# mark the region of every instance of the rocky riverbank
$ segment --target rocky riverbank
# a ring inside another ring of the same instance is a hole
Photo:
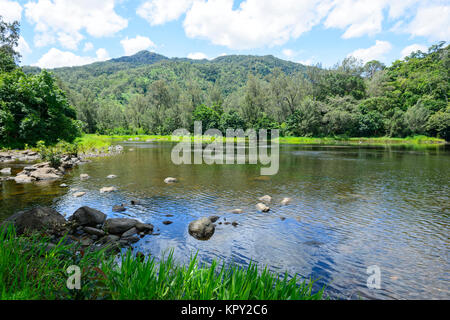
[[[37,233],[47,236],[51,238],[50,246],[56,245],[64,237],[63,243],[67,244],[77,243],[82,248],[89,248],[95,250],[105,249],[112,250],[118,250],[123,247],[127,247],[136,242],[141,238],[149,234],[153,234],[154,226],[150,224],[143,223],[135,219],[125,218],[107,218],[105,213],[89,207],[85,206],[78,209],[67,219],[61,214],[55,210],[48,207],[38,207],[16,213],[5,220],[1,226],[13,225],[18,235]]]
[[[15,176],[11,176],[12,170],[8,167],[1,169],[0,181],[13,180],[17,183],[30,183],[36,181],[60,179],[65,174],[67,170],[81,164],[92,161],[88,158],[100,157],[104,157],[118,154],[123,151],[123,147],[119,145],[115,146],[110,146],[107,152],[96,152],[88,153],[77,156],[67,155],[63,155],[60,160],[60,166],[57,168],[52,167],[49,162],[40,162],[24,167],[22,171],[18,172]],[[0,163],[29,162],[35,162],[41,159],[40,155],[36,152],[31,150],[12,150],[10,151],[0,152]]]

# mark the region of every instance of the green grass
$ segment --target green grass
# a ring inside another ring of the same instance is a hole
[[[191,258],[188,265],[180,265],[175,262],[172,252],[158,261],[154,258],[141,259],[134,256],[129,250],[121,256],[119,263],[104,251],[97,252],[87,251],[77,254],[74,245],[65,245],[61,243],[49,249],[47,240],[36,235],[29,238],[17,237],[12,228],[0,231],[0,300],[33,299],[162,299],[166,300],[181,299],[219,299],[241,300],[254,299],[323,299],[323,289],[313,293],[313,281],[301,281],[298,277],[288,278],[287,274],[281,276],[271,272],[266,268],[259,270],[256,263],[244,268],[235,265],[227,266],[216,261],[209,264],[200,264],[196,255]],[[66,288],[67,275],[65,271],[71,265],[77,265],[82,269],[81,290],[70,290]]]
[[[443,139],[424,136],[414,136],[412,137],[401,138],[385,137],[363,137],[359,138],[355,137],[350,138],[346,137],[325,137],[321,138],[307,137],[280,137],[279,143],[290,144],[332,144],[343,144],[358,145],[362,144],[367,145],[429,145],[444,144],[447,142]]]

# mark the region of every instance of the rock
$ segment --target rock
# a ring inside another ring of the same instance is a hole
[[[64,183],[59,185],[61,186],[60,187],[64,188],[67,187],[68,187],[68,185]]]
[[[235,221],[234,220],[231,224],[233,225],[231,226],[237,227],[238,225],[239,224]]]
[[[18,183],[30,183],[36,180],[35,178],[27,176],[22,174],[23,175],[19,175],[15,177],[14,178],[15,182]]]
[[[210,221],[214,223],[215,222],[221,217],[217,216],[210,216],[209,219],[212,220]]]
[[[51,168],[38,168],[38,169],[31,172],[30,177],[32,177],[36,179],[37,180],[50,180],[57,179],[61,178],[61,172],[58,171],[58,170]]]
[[[89,237],[84,237],[80,239],[80,241],[81,245],[87,247],[93,244],[95,242]]]
[[[256,203],[256,208],[258,211],[267,212],[271,209],[270,208],[264,204],[262,203],[258,203],[257,205]]]
[[[103,230],[92,227],[86,226],[88,227],[84,227],[84,231],[88,234],[98,236],[96,237],[101,237],[105,236],[105,232]]]
[[[106,218],[106,215],[100,211],[97,210],[86,206],[83,206],[76,210],[73,214],[69,219],[70,221],[74,221],[78,224],[82,226],[87,226],[94,227],[105,222]]]
[[[131,200],[130,204],[131,202],[131,205],[139,205],[140,203],[140,201],[138,200]]]
[[[139,223],[136,223],[135,227],[139,232],[150,233],[153,231],[154,227],[154,226],[150,224],[146,224],[138,222]]]
[[[1,174],[10,175],[11,173],[11,168],[3,168],[5,169],[1,169],[0,172]]]
[[[110,219],[107,219],[104,225],[104,230],[111,234],[121,235],[122,234],[132,228],[136,226],[136,224],[140,221],[134,220],[136,219],[120,218],[114,218]]]
[[[132,236],[133,236],[138,233],[138,231],[136,227],[134,227],[130,229],[122,234],[121,239],[128,238]]]
[[[265,196],[260,197],[258,200],[264,203],[269,204],[271,202],[272,198],[272,197],[268,195],[263,195]]]
[[[280,217],[281,222],[282,221],[286,220],[286,218],[284,217]]]
[[[117,145],[116,147],[115,145],[115,150],[116,152],[120,152],[123,151],[123,147],[121,145]]]
[[[243,213],[243,210],[241,209],[235,209],[231,210],[231,213],[235,214],[239,214]]]
[[[100,189],[100,193],[107,193],[115,191],[117,191],[117,188],[113,187],[104,187]]]
[[[161,222],[165,225],[169,225],[173,223],[172,221],[167,221],[169,220]]]
[[[108,179],[112,179],[117,178],[117,176],[112,174],[113,175],[108,175],[107,177]]]
[[[203,218],[193,221],[189,224],[188,231],[190,235],[199,240],[207,240],[211,238],[215,231],[215,226],[209,218],[203,217]]]
[[[85,192],[76,192],[72,195],[75,197],[81,197],[85,195],[87,193]]]
[[[177,182],[178,180],[176,178],[170,177],[168,177],[164,179],[164,181],[166,184],[173,183]]]
[[[170,214],[166,214],[165,217],[174,217],[174,215]]]
[[[112,244],[117,243],[120,239],[120,237],[119,236],[110,234],[100,239],[100,243],[107,244]]]
[[[289,198],[286,197],[282,199],[281,203],[282,205],[286,205],[290,203],[292,200],[293,199]]]
[[[30,210],[22,211],[14,214],[5,220],[2,226],[11,223],[13,224],[18,234],[21,234],[25,232],[44,231],[50,233],[58,232],[66,228],[67,222],[65,218],[59,213],[55,210],[51,208],[47,207],[37,207]]]
[[[82,180],[86,180],[90,178],[91,177],[87,174],[80,174],[80,179]]]
[[[121,205],[117,205],[113,206],[112,211],[115,212],[121,212],[126,211],[126,209],[122,203]]]
[[[134,235],[129,237],[123,238],[120,239],[120,244],[125,245],[127,245],[138,242],[141,239],[137,236]]]

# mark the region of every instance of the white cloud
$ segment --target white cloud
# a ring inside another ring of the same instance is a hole
[[[389,52],[392,48],[392,46],[388,41],[384,41],[376,40],[376,41],[375,45],[365,49],[358,49],[348,55],[348,56],[352,56],[358,59],[364,60],[363,61],[363,62],[367,62],[373,60],[382,60],[384,59],[384,55]]]
[[[86,42],[84,46],[83,51],[86,52],[91,50],[95,47],[94,46],[92,42]]]
[[[201,52],[196,52],[194,53],[189,53],[187,56],[187,58],[197,60],[208,59],[208,56],[205,54]]]
[[[247,0],[241,3],[238,8],[233,10],[233,0],[212,0],[208,1],[200,0],[194,2],[187,12],[183,25],[187,36],[191,38],[200,38],[210,40],[213,44],[225,46],[232,49],[247,49],[265,46],[282,45],[292,38],[297,38],[302,34],[310,30],[313,26],[318,24],[323,17],[325,17],[331,5],[331,0],[312,0],[308,1],[288,0],[279,1],[267,0]]]
[[[144,2],[137,10],[136,13],[140,16],[148,21],[152,25],[159,25],[177,19],[190,8],[194,0],[152,0]]]
[[[109,56],[106,50],[102,48],[96,51],[96,57],[79,56],[69,51],[62,51],[55,48],[51,48],[48,52],[41,57],[34,65],[43,68],[55,68],[67,66],[76,66],[88,64],[99,61],[103,61],[109,59]]]
[[[0,0],[0,16],[2,16],[4,21],[10,23],[16,21],[20,21],[21,19],[22,8],[20,4],[17,1]]]
[[[403,58],[410,55],[413,52],[415,52],[419,50],[426,53],[427,51],[428,53],[428,47],[424,45],[417,44],[413,44],[404,48],[401,52],[401,58]]]
[[[30,47],[26,41],[21,35],[18,41],[17,51],[23,56],[24,56],[32,52],[32,51]]]
[[[291,49],[283,49],[282,52],[283,55],[289,58],[291,58],[295,56],[296,54],[296,52]]]
[[[111,0],[94,1],[90,0],[79,0],[75,1],[67,0],[38,0],[37,2],[31,1],[25,4],[25,14],[28,20],[31,24],[35,24],[35,32],[39,34],[35,39],[36,46],[43,46],[54,43],[56,39],[60,42],[63,47],[74,49],[77,45],[84,37],[81,33],[83,29],[90,35],[96,37],[110,36],[127,27],[128,21],[117,14],[114,9],[115,1]]]
[[[442,6],[437,6],[423,7],[419,8],[417,14],[413,20],[407,28],[407,31],[414,36],[423,36],[433,40],[441,40],[448,41],[450,38],[450,4],[447,2],[448,5]]]
[[[129,39],[128,37],[120,41],[125,53],[125,55],[129,56],[134,54],[142,50],[145,50],[150,48],[154,48],[157,46],[147,37],[146,37],[138,35],[134,38]]]

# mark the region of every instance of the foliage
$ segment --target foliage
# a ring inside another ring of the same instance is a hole
[[[16,236],[13,228],[9,227],[0,229],[0,299],[128,299],[197,299],[218,299],[222,300],[263,299],[322,299],[324,289],[313,291],[313,281],[302,281],[296,276],[289,279],[286,273],[283,277],[264,268],[260,270],[256,264],[251,264],[247,267],[227,266],[216,261],[208,265],[200,264],[196,256],[192,257],[187,265],[176,264],[172,253],[158,261],[152,257],[143,260],[132,255],[130,250],[122,255],[120,265],[113,256],[108,254],[103,250],[82,250],[75,244],[67,245],[61,240],[56,246],[50,246],[49,239],[36,234],[30,237]],[[72,265],[78,265],[82,271],[82,282],[80,290],[69,290],[66,285],[68,275],[65,270]]]

